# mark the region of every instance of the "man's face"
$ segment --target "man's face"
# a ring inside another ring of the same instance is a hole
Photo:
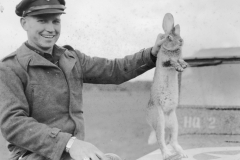
[[[61,27],[61,20],[60,18],[61,14],[42,14],[44,15],[32,16],[28,16],[24,18],[21,19],[21,23],[23,27],[27,32],[28,36],[28,43],[34,47],[42,51],[46,51],[52,48],[53,46],[57,41],[60,35]]]

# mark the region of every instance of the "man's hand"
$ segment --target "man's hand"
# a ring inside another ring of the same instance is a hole
[[[152,49],[151,54],[156,57],[157,57],[157,55],[161,47],[161,46],[166,39],[165,35],[160,33],[157,37],[154,47]]]
[[[107,159],[101,151],[96,147],[90,143],[76,139],[75,138],[74,142],[71,147],[69,151],[70,156],[75,160],[107,160]]]

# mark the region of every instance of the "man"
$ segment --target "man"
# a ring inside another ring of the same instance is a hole
[[[66,160],[70,159],[79,160],[97,160],[106,159],[105,155],[96,147],[88,142],[84,141],[84,121],[82,109],[82,91],[83,83],[112,84],[119,84],[129,80],[141,74],[155,66],[156,56],[161,45],[164,39],[160,33],[153,48],[144,49],[134,54],[121,59],[110,60],[96,57],[92,58],[69,46],[61,47],[55,44],[60,36],[61,26],[61,15],[64,14],[65,4],[65,0],[23,0],[16,6],[16,14],[21,17],[21,26],[27,32],[28,40],[21,47],[11,54],[4,58],[0,64],[0,114],[1,130],[3,135],[9,143],[8,147],[11,153],[11,159],[46,160],[44,159],[59,160],[59,159]]]

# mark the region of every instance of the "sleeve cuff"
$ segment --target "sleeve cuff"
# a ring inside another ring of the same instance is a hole
[[[143,58],[144,63],[150,65],[154,65],[155,67],[155,63],[157,58],[152,55],[151,53],[152,47],[145,49],[142,50]]]
[[[52,157],[53,160],[57,160],[61,159],[61,157],[63,153],[65,150],[65,148],[68,142],[72,135],[68,133],[60,132],[59,132],[57,137],[56,138],[56,144],[54,148],[55,152],[54,150]]]

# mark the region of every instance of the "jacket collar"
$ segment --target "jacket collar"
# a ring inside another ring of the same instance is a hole
[[[21,65],[27,70],[28,66],[51,66],[56,67],[55,65],[37,53],[28,48],[25,44],[22,44],[22,45],[15,53]],[[59,61],[59,65],[63,70],[67,71],[72,69],[76,62],[76,58],[75,55],[64,48],[55,45],[54,51],[62,53]]]

